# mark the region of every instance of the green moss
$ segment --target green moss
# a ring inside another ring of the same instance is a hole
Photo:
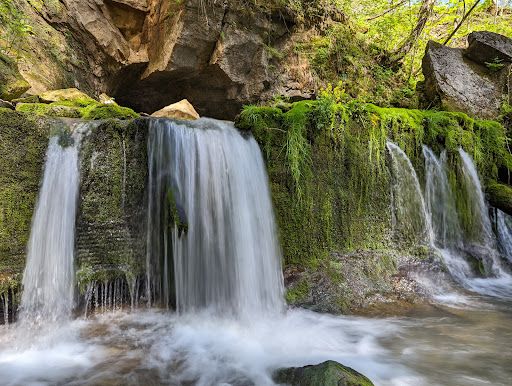
[[[136,118],[140,116],[132,110],[128,108],[115,105],[110,105],[92,104],[86,107],[82,116],[83,119],[94,120],[110,119],[115,118],[122,120]]]
[[[20,75],[16,61],[8,56],[0,52],[0,99],[9,101],[13,99],[17,98],[30,88],[30,86],[26,80]]]
[[[24,113],[30,113],[35,114],[40,116],[44,116],[48,115],[48,112],[50,108],[50,105],[42,103],[20,103],[16,105],[16,111]]]
[[[0,157],[2,161],[0,165],[0,275],[5,275],[9,277],[18,277],[24,268],[26,248],[29,236],[31,220],[37,196],[48,139],[48,132],[43,122],[36,122],[23,114],[6,109],[0,109]]]
[[[467,189],[464,185],[457,149],[462,148],[472,156],[482,177],[495,180],[500,169],[511,165],[505,149],[505,133],[501,124],[490,121],[477,121],[461,113],[440,112],[379,107],[357,100],[339,104],[333,96],[337,91],[331,89],[331,94],[325,92],[318,101],[305,101],[293,104],[290,110],[285,112],[277,108],[247,106],[235,121],[236,126],[245,130],[251,129],[255,138],[260,144],[265,154],[282,242],[285,264],[311,265],[333,251],[360,248],[364,250],[385,250],[389,248],[410,249],[418,240],[405,237],[393,231],[390,207],[391,199],[391,182],[386,162],[386,140],[392,140],[405,151],[421,177],[423,170],[422,145],[430,146],[438,155],[443,150],[447,151],[450,179],[457,196],[458,210],[463,228],[469,232],[475,224],[467,204]]]
[[[344,366],[339,363],[332,361],[327,361],[314,366],[308,366],[297,368],[293,368],[281,369],[276,372],[273,379],[280,384],[286,384],[298,386],[309,386],[313,385],[334,386],[372,386],[373,384],[368,378],[349,367]]]
[[[80,195],[81,198],[77,220],[77,234],[76,249],[79,284],[83,290],[89,283],[112,281],[119,278],[135,278],[141,276],[145,266],[146,208],[144,199],[147,180],[147,154],[146,143],[147,121],[142,118],[129,121],[107,120],[92,126],[90,134],[82,146],[81,168],[82,180]]]
[[[311,289],[309,281],[305,278],[303,278],[292,287],[287,289],[285,295],[285,299],[288,304],[295,304],[304,302],[308,296]]]

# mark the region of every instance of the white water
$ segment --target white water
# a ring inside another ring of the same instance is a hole
[[[56,323],[62,323],[69,319],[73,306],[74,284],[74,249],[75,221],[78,193],[79,176],[78,165],[78,151],[76,146],[62,147],[58,144],[58,137],[54,136],[50,140],[46,156],[42,181],[32,222],[27,255],[27,263],[23,277],[23,285],[24,289],[21,301],[19,317],[21,329],[35,323],[46,328]]]
[[[177,310],[188,311],[207,308],[223,313],[230,312],[235,314],[258,315],[278,312],[282,307],[283,282],[281,264],[281,256],[265,165],[256,141],[251,137],[245,138],[229,123],[204,118],[192,123],[158,119],[151,122],[148,145],[150,181],[148,216],[148,280],[155,294],[151,298],[161,297],[166,305],[170,303],[169,294],[175,293]],[[188,232],[181,234],[177,226],[170,232],[168,210],[169,194],[174,195],[176,203],[181,203],[188,222]]]
[[[420,311],[409,316],[377,319],[324,315],[302,310],[280,311],[280,300],[269,299],[270,307],[255,302],[244,288],[229,280],[209,283],[203,280],[210,271],[202,269],[194,272],[200,279],[186,286],[187,296],[176,287],[181,313],[152,309],[130,313],[118,312],[69,321],[47,334],[47,345],[40,345],[21,351],[12,348],[17,338],[17,325],[0,326],[0,371],[3,385],[97,384],[246,385],[272,385],[271,372],[279,367],[315,364],[328,359],[336,360],[365,374],[378,385],[491,384],[507,385],[511,378],[509,341],[503,338],[511,335],[512,317],[510,307],[503,303],[487,306],[483,297],[467,296],[468,307],[462,311],[439,307]],[[194,240],[194,210],[200,210],[204,223],[228,224],[229,235],[242,231],[222,216],[214,216],[199,205],[204,199],[219,198],[223,205],[233,205],[232,197],[240,193],[196,195],[193,188],[182,181],[201,180],[200,173],[185,173],[198,168],[182,161],[193,157],[190,153],[185,155],[173,144],[185,137],[184,141],[194,140],[197,147],[206,136],[208,145],[215,145],[215,136],[236,135],[236,142],[242,137],[230,128],[216,123],[204,133],[190,133],[191,129],[165,122],[152,128],[166,140],[167,146],[153,153],[149,161],[152,186],[150,209],[161,206],[147,222],[158,230],[157,248],[166,259],[171,254],[166,248],[187,243],[188,237]],[[219,180],[225,188],[237,174],[229,172],[227,152],[244,153],[235,160],[248,159],[263,168],[262,161],[252,156],[251,139],[247,148],[242,144],[209,152],[207,164],[217,179],[207,178],[209,188]],[[168,231],[169,219],[161,218],[164,206],[155,201],[165,199],[169,188],[181,199],[189,221],[189,232],[178,237],[178,230]],[[172,294],[170,278],[155,278],[156,268],[166,270],[162,276],[172,274],[175,266],[157,259],[150,252],[147,263],[152,270],[148,281],[152,286],[154,302],[157,295],[169,305]],[[233,256],[229,239],[222,229],[200,228],[204,235],[222,235],[229,247],[223,257],[205,247],[189,246],[222,263],[225,256]],[[200,258],[174,252],[178,274],[186,276],[187,262],[178,263],[180,257]],[[248,286],[257,285],[251,281],[250,272],[236,272],[238,278],[249,279]],[[171,172],[184,173],[188,178],[171,178],[166,165],[172,165]],[[246,198],[242,200],[244,210],[252,210],[256,205]],[[210,268],[213,275],[219,275],[209,261],[198,261],[199,265]],[[249,318],[243,318],[249,305],[264,311],[251,313]],[[424,215],[423,228],[428,220],[424,203],[418,207]],[[205,299],[205,288],[213,289],[215,297]],[[272,267],[266,286],[273,286]],[[401,158],[408,170],[414,172],[411,165]],[[201,120],[195,130],[210,121]],[[269,242],[263,237],[257,247]],[[418,184],[412,188],[422,196]],[[215,214],[225,214],[224,210],[214,210]],[[278,280],[277,293],[282,289]],[[187,203],[187,196],[195,198]]]
[[[412,236],[421,240],[423,238],[430,244],[432,244],[434,237],[430,218],[427,214],[427,210],[416,173],[409,159],[402,149],[393,143],[388,141],[386,145],[392,159],[394,174],[393,194],[394,200],[393,206],[398,226],[395,231],[402,232],[407,232],[412,231]]]

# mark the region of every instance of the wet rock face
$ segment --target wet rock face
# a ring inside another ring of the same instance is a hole
[[[511,63],[505,63],[497,68],[476,62],[467,58],[463,49],[446,47],[433,41],[429,41],[426,50],[422,65],[423,73],[425,77],[425,85],[427,97],[432,103],[441,105],[445,109],[453,111],[460,111],[477,116],[481,118],[492,119],[498,116],[503,96],[506,92]],[[475,50],[470,56],[477,55],[477,51]]]

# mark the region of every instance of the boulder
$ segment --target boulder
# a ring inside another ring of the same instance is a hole
[[[275,373],[274,378],[275,382],[282,384],[297,386],[315,386],[319,385],[326,386],[369,386],[374,384],[368,378],[349,367],[344,366],[334,361],[329,360],[314,366],[294,367],[279,370]]]
[[[165,117],[178,119],[195,120],[200,118],[199,114],[195,110],[194,108],[187,99],[184,99],[168,106],[151,114],[152,117]]]
[[[18,69],[18,66],[15,60],[5,55],[0,53],[0,99],[8,101],[17,98],[27,91],[30,87],[29,83],[22,77]]]
[[[506,89],[507,77],[503,75],[510,70],[509,64],[498,72],[492,71],[484,65],[465,59],[463,49],[448,47],[432,41],[428,41],[422,64],[422,68],[425,79],[426,94],[431,103],[438,104],[444,109],[451,111],[460,111],[486,119],[496,119],[499,114],[502,99]]]
[[[497,33],[486,31],[474,31],[467,36],[469,47],[465,50],[464,55],[467,58],[477,63],[484,65],[487,63],[503,63],[503,64],[512,62],[512,39]]]
[[[70,88],[68,89],[64,89],[48,91],[40,94],[39,98],[42,103],[48,103],[66,101],[87,101],[94,102],[94,100],[84,93],[75,88]]]

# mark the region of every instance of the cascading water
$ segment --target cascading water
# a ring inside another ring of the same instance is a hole
[[[162,300],[168,306],[175,294],[177,310],[184,311],[206,308],[239,314],[258,314],[281,310],[283,292],[280,251],[265,167],[258,145],[252,137],[245,138],[229,123],[206,119],[201,119],[192,123],[169,120],[152,120],[150,128],[148,144],[149,172],[148,243],[148,296],[154,301]]]
[[[480,293],[509,299],[512,295],[510,288],[511,276],[503,271],[496,248],[496,242],[491,227],[488,210],[475,166],[470,156],[460,148],[459,153],[462,163],[462,172],[466,189],[466,199],[471,211],[473,228],[472,233],[473,240],[469,243],[460,226],[453,193],[447,177],[447,168],[444,154],[440,161],[429,148],[424,145],[423,152],[425,163],[425,200],[423,197],[416,173],[405,153],[397,146],[388,141],[387,146],[392,156],[396,179],[395,190],[397,213],[406,219],[400,226],[415,226],[418,230],[418,224],[425,224],[430,246],[441,255],[451,275],[467,289]],[[439,283],[432,285],[427,280],[424,284],[440,302],[452,297],[445,297],[447,289]],[[469,256],[482,262],[486,270],[486,278],[478,278],[465,257]],[[408,181],[409,187],[407,187],[404,181]],[[412,217],[413,221],[406,221]]]
[[[442,152],[440,160],[427,146],[423,146],[423,153],[425,161],[425,199],[427,210],[433,230],[434,239],[437,246],[441,248],[445,248],[451,246],[460,246],[463,238],[458,219],[454,195],[446,173],[446,152]]]
[[[402,149],[395,144],[388,141],[386,146],[391,156],[392,160],[394,180],[393,188],[394,192],[394,202],[393,204],[399,228],[402,232],[407,232],[412,231],[412,237],[417,237],[425,240],[431,244],[434,237],[429,216],[427,216],[427,210],[416,173],[409,159]]]
[[[512,217],[497,209],[496,212],[496,226],[497,230],[500,249],[502,253],[508,260],[512,262]]]
[[[79,176],[78,163],[78,146],[74,145],[77,139],[65,133],[64,137],[54,136],[50,139],[46,156],[42,181],[33,217],[27,251],[27,263],[23,277],[23,294],[21,299],[18,331],[23,339],[29,338],[34,334],[39,335],[42,330],[48,330],[69,320],[73,306],[74,288],[75,283],[74,262],[75,221],[78,193]],[[60,142],[66,142],[65,146],[61,146]]]
[[[69,318],[73,306],[74,284],[74,255],[75,219],[77,203],[79,178],[77,146],[71,145],[63,148],[59,143],[59,136],[53,136],[50,141],[47,152],[42,183],[33,218],[27,254],[27,263],[23,277],[23,285],[24,289],[21,301],[20,319],[22,323],[28,320],[40,319],[44,323],[60,322]]]

